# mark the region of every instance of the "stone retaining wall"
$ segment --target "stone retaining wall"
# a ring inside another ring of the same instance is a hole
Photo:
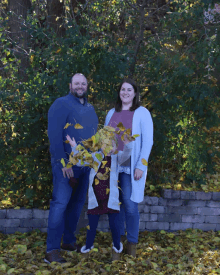
[[[140,220],[140,231],[164,230],[169,231],[184,230],[188,228],[197,228],[206,231],[210,230],[219,231],[220,229],[220,192],[211,192],[207,193],[203,192],[176,191],[168,189],[164,189],[162,197],[152,197],[146,196],[143,202],[139,204]],[[29,209],[21,209],[17,210],[13,209],[0,209],[0,231],[3,233],[10,234],[16,231],[27,232],[37,228],[43,232],[47,232],[47,226],[49,210]],[[103,214],[100,218],[97,230],[106,232],[109,231],[108,216]],[[87,204],[85,204],[78,224],[76,233],[78,233],[80,228],[84,227],[88,224],[88,220],[86,212],[87,208]]]

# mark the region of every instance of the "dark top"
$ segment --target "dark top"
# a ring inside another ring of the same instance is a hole
[[[110,172],[108,172],[108,176],[109,176],[107,180],[101,180],[97,178],[97,176],[94,177],[94,181],[92,186],[94,190],[95,195],[98,202],[98,207],[97,207],[93,209],[89,209],[86,214],[99,215],[110,213],[119,213],[119,211],[117,210],[112,209],[108,208],[109,192],[107,195],[106,192],[106,188],[110,188],[110,183],[109,185],[110,179]],[[101,173],[104,174],[106,170],[105,168],[108,167],[110,168],[111,166],[111,156],[105,156],[103,160],[103,161],[107,161],[107,162],[104,168],[100,168],[102,167],[102,163],[100,166],[97,173]],[[99,180],[99,184],[97,185],[95,185],[95,179],[97,179]]]
[[[98,125],[98,118],[92,105],[88,103],[86,98],[84,98],[84,104],[81,104],[80,100],[76,97],[70,93],[63,97],[57,98],[51,106],[48,113],[48,134],[50,145],[51,161],[56,162],[60,162],[61,158],[65,158],[64,159],[67,164],[71,150],[71,146],[65,143],[67,134],[71,137],[74,137],[78,145],[83,140],[89,138],[96,133]],[[78,123],[83,126],[83,129],[75,129],[74,126],[77,122]],[[70,126],[66,129],[63,129],[67,122],[74,125]]]

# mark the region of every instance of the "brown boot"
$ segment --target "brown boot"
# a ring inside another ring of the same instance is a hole
[[[127,239],[126,235],[121,235],[121,242],[124,243]]]
[[[119,260],[120,260],[120,253],[121,253],[123,249],[123,245],[120,241],[120,248],[118,251],[113,245],[112,250],[112,261]]]
[[[60,251],[58,249],[57,250],[53,250],[47,253],[47,251],[45,255],[44,261],[49,264],[52,262],[64,263],[68,262],[62,257],[61,258]]]
[[[127,245],[127,254],[132,256],[135,257],[136,257],[136,245],[137,244],[133,243],[128,242]]]

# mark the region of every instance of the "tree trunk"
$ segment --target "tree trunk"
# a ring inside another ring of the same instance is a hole
[[[56,0],[49,0],[47,1],[48,19],[47,17],[49,27],[53,29],[59,37],[60,37],[64,36],[65,32],[65,29],[63,25],[63,21],[65,13],[64,6],[64,1]]]
[[[29,63],[28,60],[28,54],[27,50],[28,44],[28,35],[26,30],[24,30],[24,21],[26,20],[28,11],[31,7],[31,3],[30,0],[8,0],[8,7],[10,12],[11,10],[10,20],[9,25],[10,23],[10,35],[14,45],[13,49],[16,56],[18,60],[21,60],[21,64],[19,66],[19,74],[22,80],[26,80],[26,67],[27,69]]]

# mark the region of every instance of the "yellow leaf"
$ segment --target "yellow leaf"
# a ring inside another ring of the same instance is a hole
[[[66,166],[65,163],[64,159],[62,157],[61,161],[60,161],[64,168]]]
[[[123,191],[118,185],[118,189],[122,191],[123,194]],[[119,181],[118,180],[118,182],[119,182]]]
[[[69,141],[67,140],[63,141],[67,144],[69,144]]]
[[[121,205],[122,203],[120,201],[118,205]]]
[[[114,127],[108,126],[104,126],[104,128],[103,129],[109,132],[115,132],[116,131]]]
[[[70,163],[69,162],[66,166],[66,168],[71,168],[73,165]]]
[[[124,133],[128,135],[131,135],[131,128],[128,128]]]
[[[95,185],[98,185],[99,184],[99,180],[97,179],[95,179]]]
[[[16,206],[16,207],[13,208],[15,209],[20,209],[20,206]]]
[[[131,137],[135,138],[141,136],[138,134],[136,134]]]
[[[76,150],[79,151],[84,151],[84,147],[80,144],[78,146],[77,144]]]
[[[102,161],[102,167],[100,168],[104,168],[107,162],[108,161]]]
[[[64,129],[67,129],[68,127],[73,125],[74,124],[66,123],[66,126],[65,124]]]
[[[96,153],[98,154],[95,154],[96,158],[100,161],[102,161],[102,155],[100,153]]]
[[[89,230],[90,230],[90,226],[88,225],[85,227]]]
[[[143,165],[148,166],[148,162],[143,158],[142,157],[141,161]]]
[[[96,173],[98,170],[98,166],[99,166],[98,162],[94,161],[96,162],[93,162],[92,166]]]
[[[30,58],[30,62],[33,63],[34,57],[34,55],[31,55]]]
[[[79,125],[81,124],[76,123],[74,127],[76,129],[83,129],[83,126]]]
[[[122,123],[121,121],[116,127],[120,129],[121,131],[125,131],[126,129]]]
[[[107,195],[110,191],[110,189],[108,188],[106,188],[106,193]]]
[[[96,173],[98,174],[96,175],[99,180],[107,180],[109,176],[107,175],[105,175],[99,172],[100,173]]]
[[[60,48],[55,52],[58,53],[61,51],[61,48]]]

